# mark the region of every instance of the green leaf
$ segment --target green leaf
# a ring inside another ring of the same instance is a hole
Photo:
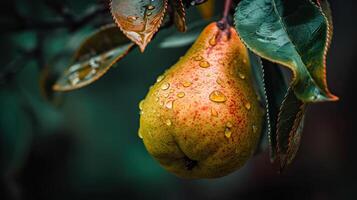
[[[174,23],[179,31],[182,32],[186,32],[187,29],[185,15],[186,17],[186,13],[184,5],[182,0],[169,0],[170,2],[170,4],[173,10],[173,17]]]
[[[168,0],[154,0],[156,1],[148,0],[111,0],[111,12],[117,24],[126,36],[139,46],[141,51],[143,52],[150,41],[161,25],[162,22],[165,15],[168,3]]]
[[[326,79],[325,64],[329,41],[329,25],[320,7],[308,0],[282,1],[284,0],[242,0],[237,7],[234,19],[237,30],[245,44],[254,52],[258,55],[273,62],[278,63],[289,68],[293,73],[293,78],[292,87],[298,98],[305,102],[336,101],[338,98],[330,93],[327,87]]]
[[[280,167],[281,172],[286,166],[290,165],[295,157],[300,145],[302,129],[303,129],[304,115],[306,110],[307,104],[298,99],[295,94],[290,87],[280,109],[277,126],[277,131],[276,135],[277,143],[276,147],[277,149],[277,156]]]
[[[327,0],[317,0],[317,3],[320,7],[326,18],[329,25],[328,36],[327,48],[329,48],[330,47],[333,35],[333,30],[334,28],[333,23],[332,12],[329,4]]]
[[[75,54],[72,64],[67,68],[63,74],[57,81],[53,88],[56,91],[68,91],[78,89],[88,85],[97,80],[107,72],[111,67],[114,64],[121,59],[131,50],[134,45],[116,26],[115,23],[104,27],[87,38]]]
[[[288,85],[280,68],[277,67],[277,64],[265,60],[263,61],[264,69],[264,73],[266,89],[268,103],[269,109],[269,118],[271,126],[271,131],[269,135],[269,139],[270,159],[273,162],[275,159],[277,152],[276,148],[277,142],[276,137],[277,139],[277,124],[279,111],[283,101],[288,89]]]
[[[259,100],[262,106],[265,110],[265,119],[262,124],[264,128],[262,130],[262,134],[259,144],[260,142],[259,149],[263,149],[267,146],[265,141],[270,137],[271,133],[271,129],[270,110],[269,106],[267,93],[266,88],[264,71],[263,64],[261,58],[249,51],[250,62],[252,67],[252,71],[255,89],[257,91],[258,97]]]

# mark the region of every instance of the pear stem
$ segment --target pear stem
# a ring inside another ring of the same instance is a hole
[[[225,30],[230,27],[229,22],[229,18],[228,20],[230,9],[231,11],[233,1],[231,0],[225,0],[224,8],[223,12],[223,16],[221,20],[217,23],[218,27],[222,30]]]

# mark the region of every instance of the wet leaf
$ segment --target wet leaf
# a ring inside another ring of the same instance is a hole
[[[286,166],[290,165],[295,157],[300,145],[302,131],[303,127],[304,115],[306,110],[307,104],[298,99],[293,91],[290,87],[281,107],[278,119],[277,128],[277,158],[280,168],[281,172]]]
[[[161,25],[167,8],[168,0],[111,0],[111,12],[117,24],[126,36],[139,46],[141,51],[143,52],[150,41]]]
[[[294,76],[293,78],[292,87],[298,98],[305,102],[336,101],[337,97],[331,94],[327,87],[326,76],[326,55],[330,41],[329,36],[329,24],[320,8],[310,1],[306,0],[285,1],[279,0],[242,0],[237,7],[235,17],[235,21],[236,27],[242,39],[250,49],[258,55],[273,62],[278,63],[292,70]]]
[[[184,5],[182,0],[170,0],[170,3],[173,9],[173,18],[175,25],[180,32],[186,32],[187,28],[186,23],[186,18],[185,20],[186,13]]]
[[[67,68],[63,74],[57,81],[53,88],[56,91],[68,91],[81,88],[88,85],[97,80],[107,72],[111,67],[114,64],[121,59],[131,50],[134,45],[117,27],[115,24],[111,24],[104,27],[86,39],[82,44],[75,54],[72,64]]]

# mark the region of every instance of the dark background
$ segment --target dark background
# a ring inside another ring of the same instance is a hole
[[[44,66],[62,66],[69,58],[65,52],[62,60],[54,58],[63,51],[71,53],[80,43],[97,25],[93,23],[70,31],[66,29],[42,27],[40,33],[31,29],[33,20],[43,21],[55,19],[55,13],[48,9],[41,0],[25,0],[7,1],[3,0],[0,4],[0,75],[0,199],[77,199],[99,200],[124,199],[317,199],[357,199],[356,148],[357,133],[354,129],[357,98],[355,94],[357,88],[356,79],[357,69],[355,65],[357,45],[357,2],[353,0],[338,1],[329,0],[333,11],[335,33],[328,60],[328,82],[332,92],[340,97],[340,101],[336,103],[324,103],[311,106],[308,112],[301,146],[295,162],[282,174],[278,174],[270,163],[267,150],[252,158],[241,170],[220,179],[191,181],[179,179],[165,171],[149,156],[137,134],[139,114],[137,103],[146,95],[148,87],[155,82],[156,77],[175,62],[188,48],[160,49],[159,44],[164,38],[173,33],[174,29],[162,30],[143,54],[136,49],[100,80],[86,88],[66,94],[62,103],[59,107],[45,100],[40,91],[39,82]],[[62,1],[81,16],[96,0]],[[188,17],[189,21],[196,21],[199,17],[196,8],[190,8]],[[26,17],[28,27],[21,24],[16,12]],[[222,1],[217,1],[216,14],[220,13]],[[98,25],[104,21],[94,19]]]

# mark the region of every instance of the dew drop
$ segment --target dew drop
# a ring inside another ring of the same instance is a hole
[[[97,70],[95,69],[93,69],[88,72],[90,73],[86,73],[88,74],[83,78],[87,80],[92,78],[97,72]]]
[[[214,36],[209,40],[209,44],[212,46],[215,46],[217,43],[216,37]]]
[[[239,72],[238,75],[243,81],[244,79],[245,81],[246,77],[243,73]]]
[[[173,107],[174,101],[168,101],[165,105],[166,108],[168,109],[172,109]]]
[[[217,117],[218,115],[218,113],[216,109],[212,108],[211,109],[211,114],[213,117]]]
[[[151,16],[152,14],[152,12],[149,12],[145,15],[147,16]]]
[[[254,133],[256,133],[258,130],[257,126],[255,125],[252,126],[253,132]]]
[[[224,82],[223,79],[219,78],[218,77],[216,81],[217,83],[217,84],[224,88],[225,88]]]
[[[244,58],[242,62],[245,64],[247,63],[247,60],[245,59]]]
[[[147,8],[148,10],[152,10],[156,8],[154,7],[156,6],[151,5],[147,6]]]
[[[195,61],[199,61],[203,60],[203,57],[199,55],[197,56],[195,56],[194,59]]]
[[[161,75],[158,77],[157,78],[156,82],[158,83],[165,79],[165,75]]]
[[[100,60],[97,58],[93,58],[89,60],[89,65],[93,68],[98,68],[100,65]]]
[[[214,91],[210,94],[209,99],[214,102],[221,103],[225,102],[227,99],[225,95],[221,92],[217,90]]]
[[[141,139],[143,139],[143,137],[141,131],[139,129],[138,133],[138,137]]]
[[[187,88],[188,87],[189,87],[193,84],[191,82],[185,81],[181,83],[183,84],[182,85]]]
[[[218,62],[220,64],[224,64],[225,63],[223,59],[219,59]]]
[[[226,128],[225,131],[225,136],[226,138],[230,138],[232,134],[232,132],[230,128]]]
[[[244,105],[247,110],[250,110],[251,108],[251,104],[248,102],[247,101]]]
[[[165,97],[165,98],[169,97],[169,93],[165,93],[164,95],[163,93],[163,97]]]
[[[139,108],[142,112],[143,108],[144,100],[143,100],[142,101],[141,100],[139,104]]]
[[[162,90],[168,90],[170,88],[170,84],[168,83],[164,83],[161,87]]]
[[[230,122],[227,122],[226,127],[228,128],[232,128],[233,126],[234,125]]]
[[[177,97],[182,98],[186,95],[185,94],[184,92],[179,92],[177,95]]]
[[[199,64],[199,66],[203,68],[207,68],[210,67],[210,63],[206,61],[201,61]]]
[[[128,16],[127,19],[128,21],[133,22],[137,20],[139,18],[136,16]]]
[[[172,124],[171,120],[169,119],[168,118],[165,122],[165,123],[167,126],[171,126]]]
[[[71,85],[73,85],[73,86],[78,84],[80,81],[78,73],[75,73],[71,74],[68,78],[68,79]]]

